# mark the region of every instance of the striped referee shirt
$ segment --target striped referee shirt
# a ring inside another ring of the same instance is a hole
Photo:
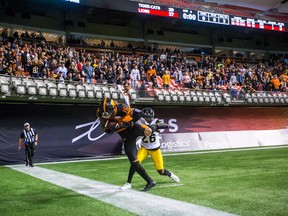
[[[30,143],[35,142],[35,138],[36,132],[32,127],[30,130],[31,131],[26,131],[25,128],[21,134],[21,138],[24,138],[24,143]]]

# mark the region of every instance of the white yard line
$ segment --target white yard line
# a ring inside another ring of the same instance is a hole
[[[7,167],[56,185],[76,192],[96,199],[105,203],[110,204],[139,215],[160,216],[209,216],[232,216],[233,214],[228,213],[209,208],[175,200],[147,193],[134,190],[127,190],[123,191],[117,186],[76,176],[75,175],[67,174],[39,167],[27,167],[24,165],[11,165]]]

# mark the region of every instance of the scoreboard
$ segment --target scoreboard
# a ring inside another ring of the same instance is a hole
[[[115,0],[60,0],[72,4],[76,3],[95,7],[100,8],[122,11],[146,15],[151,16],[158,16],[186,20],[190,22],[195,22],[215,24],[219,25],[228,26],[237,26],[246,28],[250,28],[267,30],[283,32],[288,32],[288,23],[272,21],[267,20],[236,16],[225,14],[211,12],[205,11],[199,11],[188,9],[183,9],[165,6],[146,3],[142,3],[133,1],[123,0],[117,0],[117,4]]]
[[[159,16],[166,17],[188,20],[192,22],[201,22],[215,24],[230,26],[237,26],[251,28],[283,32],[287,31],[286,25],[288,25],[287,23],[281,22],[272,21],[260,19],[256,19],[244,17],[235,16],[224,14],[207,12],[203,11],[198,11],[186,9],[182,9],[157,5],[150,4],[144,3],[136,3],[138,4],[136,13]]]

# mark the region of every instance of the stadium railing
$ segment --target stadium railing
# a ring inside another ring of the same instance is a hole
[[[5,76],[0,75],[0,102],[2,101],[31,102],[31,100],[39,102],[83,103],[98,103],[105,97],[112,98],[118,101],[124,101],[123,91],[118,84],[99,84],[76,82],[68,82],[66,83],[62,81],[36,78]],[[196,90],[187,88],[180,88],[168,89],[148,87],[144,89],[130,89],[127,93],[130,99],[130,104],[151,104],[155,105],[172,104],[196,106],[237,106],[241,105],[248,106],[288,106],[288,94],[285,92],[264,92],[266,91],[245,93],[240,89],[236,91],[234,90],[208,90],[204,89],[200,90]]]

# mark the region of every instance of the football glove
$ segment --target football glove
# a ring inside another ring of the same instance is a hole
[[[114,124],[108,124],[106,128],[105,127],[105,132],[109,134],[113,134],[115,132],[119,129],[119,127],[118,123]]]
[[[165,123],[159,122],[161,123],[157,123],[156,125],[158,130],[159,129],[165,129],[169,128],[169,125]]]
[[[123,128],[133,127],[134,125],[135,124],[131,121],[129,122],[123,122],[122,125]]]
[[[152,132],[153,133],[158,130],[161,129],[165,129],[169,128],[169,125],[165,123],[160,123],[162,122],[148,126],[151,128]]]

